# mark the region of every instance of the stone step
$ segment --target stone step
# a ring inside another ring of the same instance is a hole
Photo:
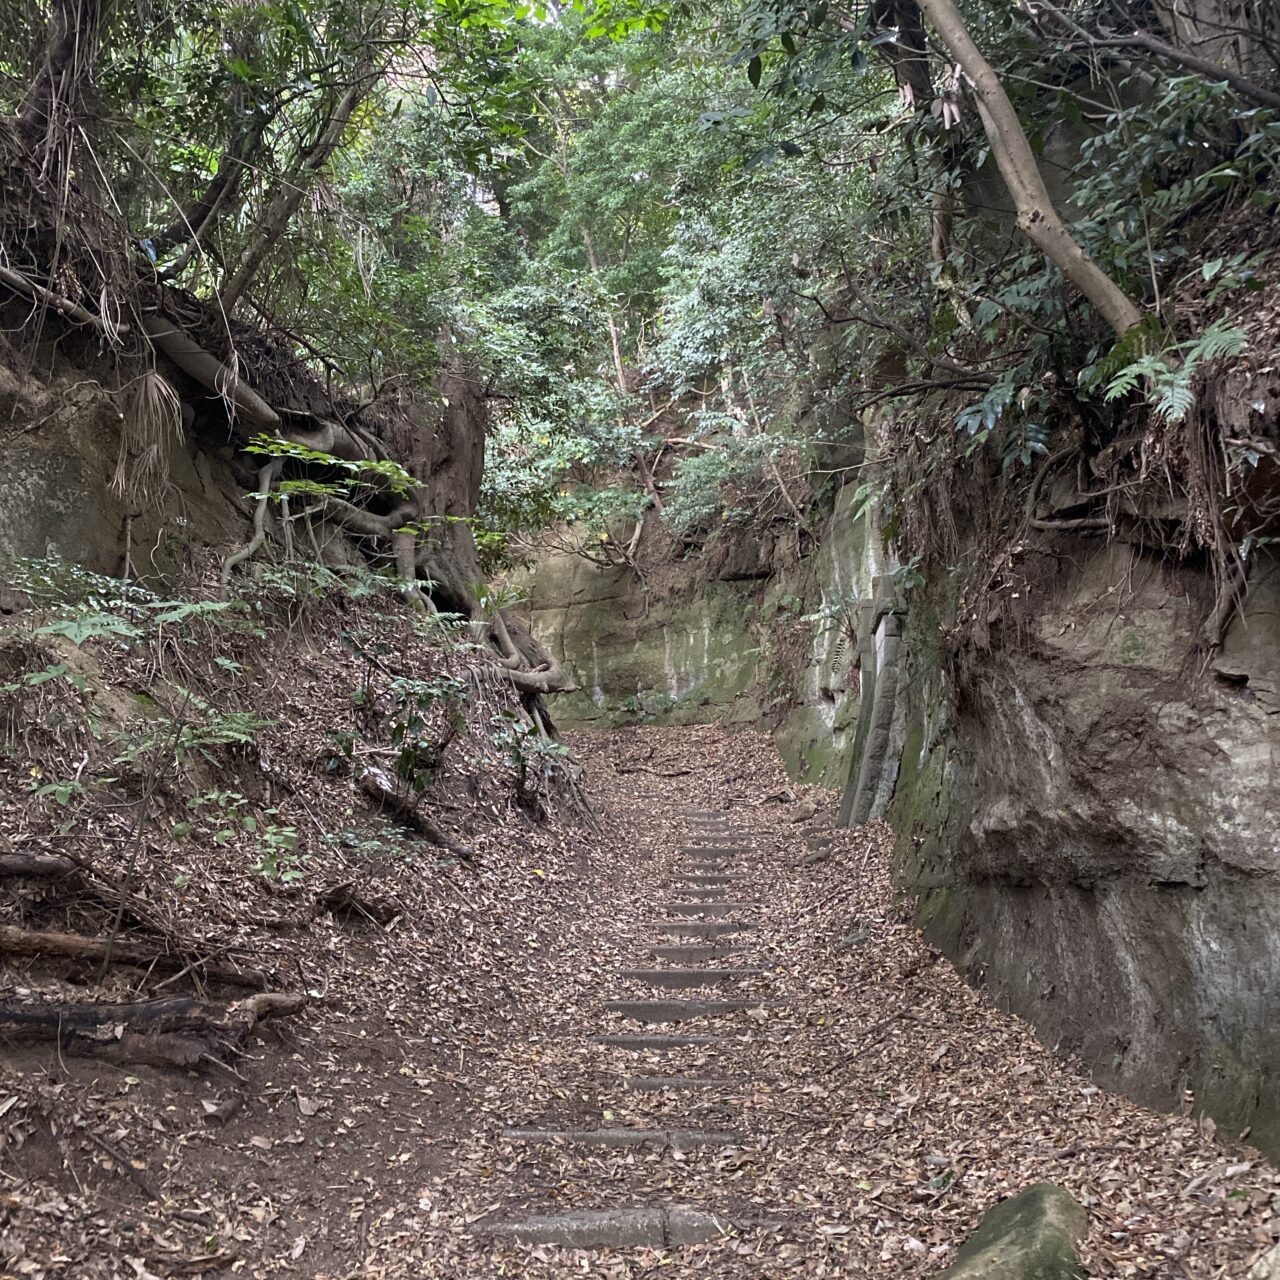
[[[745,1081],[728,1078],[706,1078],[679,1076],[623,1076],[623,1085],[626,1090],[637,1092],[686,1091],[708,1089],[732,1091],[743,1087]]]
[[[733,866],[738,865],[729,859],[720,859],[708,860],[707,859],[687,862],[673,869],[672,875],[697,874],[733,874],[742,875],[746,873],[730,871]]]
[[[708,1047],[723,1043],[722,1037],[701,1034],[635,1033],[597,1035],[592,1038],[592,1042],[604,1046],[635,1050],[659,1050],[689,1047]]]
[[[654,922],[653,926],[657,931],[671,936],[684,937],[701,937],[718,938],[728,934],[753,930],[757,926],[749,922],[693,920],[667,920]]]
[[[746,944],[736,943],[712,943],[710,944],[659,944],[647,948],[648,952],[657,959],[666,961],[678,965],[695,965],[701,962],[725,957],[746,950]]]
[[[725,894],[727,890],[725,886],[713,886],[698,885],[694,886],[675,886],[678,890],[682,899],[716,902],[726,902]]]
[[[675,916],[687,916],[709,918],[722,918],[738,912],[750,910],[753,904],[721,901],[714,902],[665,902],[656,904],[656,909],[667,912]]]
[[[730,1000],[642,1000],[614,999],[605,1001],[605,1011],[636,1021],[648,1023],[673,1023],[699,1018],[720,1016],[752,1009],[765,1008],[767,1002],[756,999]]]
[[[751,876],[746,873],[734,872],[716,872],[712,873],[694,872],[685,872],[676,870],[673,874],[673,880],[682,884],[686,883],[691,886],[710,887],[727,885],[732,882],[750,880]]]
[[[538,1143],[562,1142],[568,1145],[596,1146],[615,1149],[644,1146],[654,1146],[683,1152],[706,1146],[722,1147],[740,1145],[741,1135],[725,1132],[710,1132],[691,1130],[648,1130],[617,1127],[593,1130],[560,1130],[512,1129],[504,1131],[503,1137],[511,1141]]]
[[[619,977],[658,987],[677,989],[686,989],[716,985],[765,975],[767,970],[744,968],[661,968],[657,969],[632,969],[620,971]]]
[[[525,1243],[571,1248],[664,1249],[707,1242],[746,1229],[775,1226],[771,1223],[735,1221],[723,1216],[685,1207],[578,1209],[555,1214],[532,1215],[510,1220],[484,1219],[470,1227],[473,1233]]]
[[[697,850],[731,850],[741,852],[748,851],[751,847],[750,842],[739,836],[729,835],[705,835],[691,840],[681,847],[683,852],[688,852],[692,849]]]

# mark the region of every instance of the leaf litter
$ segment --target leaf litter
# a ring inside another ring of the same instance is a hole
[[[20,1277],[308,1276],[323,1279],[487,1276],[927,1276],[943,1268],[992,1203],[1041,1179],[1065,1184],[1090,1211],[1084,1258],[1091,1277],[1235,1278],[1280,1239],[1280,1180],[1259,1154],[1187,1115],[1161,1115],[1099,1087],[1080,1064],[1055,1058],[1024,1023],[967,986],[904,918],[889,882],[890,834],[882,824],[831,835],[830,858],[813,866],[800,822],[831,826],[834,796],[789,782],[768,738],[701,727],[575,734],[603,830],[527,822],[510,806],[464,824],[472,858],[439,866],[430,877],[388,870],[378,888],[403,906],[386,926],[319,915],[286,944],[275,929],[244,928],[240,938],[265,952],[284,951],[319,996],[303,1016],[268,1031],[244,1069],[248,1084],[18,1052],[0,1074],[0,1263]],[[656,904],[679,896],[670,879],[698,832],[688,810],[718,811],[751,845],[734,863],[752,878],[733,888],[754,928],[712,962],[766,972],[707,992],[654,990],[617,973],[654,967]],[[578,1250],[492,1241],[479,1229],[487,1218],[572,1209],[664,1205],[700,1207],[746,1225],[709,1244],[657,1250]],[[733,1140],[703,1148],[590,1148],[508,1141],[508,1127],[723,1131]],[[616,997],[735,998],[749,992],[767,1007],[646,1028],[603,1010]],[[647,1030],[719,1035],[722,1043],[648,1052],[609,1048],[593,1036]],[[730,1081],[705,1090],[631,1091],[626,1077],[679,1075]]]

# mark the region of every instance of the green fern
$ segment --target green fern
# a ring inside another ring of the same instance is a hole
[[[1183,420],[1194,404],[1193,380],[1202,365],[1215,359],[1236,357],[1245,349],[1248,337],[1244,330],[1219,320],[1210,325],[1197,339],[1167,347],[1163,351],[1146,353],[1115,371],[1107,381],[1104,397],[1108,402],[1145,388],[1148,401],[1156,413],[1167,422],[1176,423]]]

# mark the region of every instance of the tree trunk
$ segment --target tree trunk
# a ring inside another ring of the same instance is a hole
[[[257,155],[274,111],[256,112],[252,123],[231,141],[221,158],[216,172],[203,192],[184,209],[167,227],[154,233],[151,238],[154,249],[158,255],[195,241],[212,225],[223,208],[235,195],[243,175]],[[184,254],[183,261],[188,260],[188,255]]]
[[[353,113],[369,89],[372,79],[368,65],[356,68],[351,83],[332,105],[315,139],[301,154],[292,172],[280,181],[230,280],[221,292],[221,303],[226,313],[231,314],[273,247],[285,232],[310,188],[311,182],[337,148]]]
[[[976,46],[952,0],[918,0],[921,10],[930,18],[941,40],[972,85],[981,119],[1000,171],[1016,207],[1018,228],[1076,285],[1120,337],[1141,320],[1141,312],[1123,290],[1097,265],[1064,225],[1051,200],[1025,134],[998,76]]]
[[[606,319],[610,339],[612,355],[620,394],[625,396],[628,392],[625,364],[623,358],[619,331],[612,308],[606,307]],[[599,282],[601,275],[600,266],[593,239],[589,232],[584,229],[583,234],[584,243],[587,253],[589,267],[594,278]]]

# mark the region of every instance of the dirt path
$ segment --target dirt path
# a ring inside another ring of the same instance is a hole
[[[582,740],[608,830],[583,876],[577,908],[543,958],[540,999],[523,1009],[509,1041],[471,1085],[480,1106],[471,1129],[443,1139],[446,1169],[371,1234],[370,1274],[569,1276],[927,1276],[942,1268],[991,1203],[1040,1179],[1066,1184],[1090,1209],[1086,1258],[1091,1276],[1236,1277],[1280,1235],[1280,1190],[1275,1173],[1247,1148],[1210,1138],[1191,1119],[1157,1115],[1105,1092],[1040,1046],[1021,1022],[988,1006],[897,917],[887,881],[887,834],[879,828],[830,836],[831,860],[813,867],[773,755],[761,740],[701,730],[635,732]]]
[[[410,865],[378,885],[407,905],[391,923],[323,916],[311,920],[299,949],[314,1005],[255,1049],[243,1086],[195,1074],[107,1065],[32,1050],[0,1064],[0,1280],[134,1280],[183,1275],[369,1280],[492,1277],[927,1277],[942,1269],[991,1204],[1039,1180],[1062,1182],[1090,1209],[1089,1276],[1237,1280],[1280,1236],[1280,1183],[1256,1153],[1185,1118],[1154,1114],[1101,1089],[960,980],[901,916],[889,887],[887,831],[829,832],[834,796],[788,785],[768,739],[691,727],[585,735],[578,740],[604,831],[533,825],[496,810],[471,832],[475,857],[439,867]],[[243,1103],[224,1124],[210,1124],[209,1107],[228,1096]]]

